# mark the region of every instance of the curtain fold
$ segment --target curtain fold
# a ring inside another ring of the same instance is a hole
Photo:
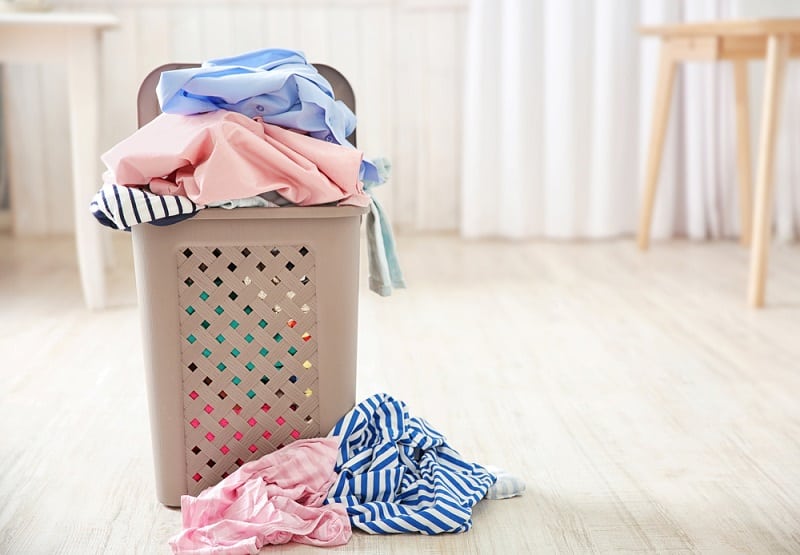
[[[633,234],[636,227],[642,174],[650,130],[659,45],[656,39],[642,39],[637,29],[640,24],[709,20],[762,15],[754,12],[754,0],[619,0],[611,3],[585,0],[472,0],[469,7],[466,55],[460,232],[464,237],[546,238],[602,238]],[[738,236],[739,228],[735,106],[731,63],[683,63],[676,78],[652,230],[653,238],[684,236],[697,239]],[[797,237],[800,220],[800,163],[794,155],[800,145],[797,108],[787,99],[782,115],[776,166],[776,229],[781,238]],[[760,110],[761,64],[753,62],[751,66],[751,143],[755,154]],[[795,98],[800,86],[800,71],[789,69],[784,98]]]

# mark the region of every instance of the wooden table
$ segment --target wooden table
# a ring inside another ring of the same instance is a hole
[[[0,12],[0,60],[7,62],[61,62],[67,66],[68,76],[67,91],[70,121],[76,243],[84,299],[89,308],[102,308],[106,301],[101,229],[89,212],[89,201],[98,188],[100,173],[98,146],[99,68],[99,41],[101,30],[116,26],[118,22],[115,17],[105,14],[43,12]]]
[[[687,61],[729,60],[733,62],[735,80],[737,135],[737,167],[740,195],[742,242],[751,247],[748,299],[751,306],[760,307],[764,304],[767,259],[772,223],[774,153],[781,95],[787,61],[791,57],[800,56],[800,19],[775,19],[679,24],[643,27],[641,33],[661,37],[661,49],[652,124],[638,234],[638,246],[647,250],[654,203],[677,63]],[[747,62],[752,59],[766,59],[763,105],[759,141],[754,210],[751,199],[751,166],[749,142],[749,131]]]

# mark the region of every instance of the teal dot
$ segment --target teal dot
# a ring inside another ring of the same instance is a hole
[[[185,310],[189,315],[192,315],[195,311],[195,310],[192,306],[188,306]]]
[[[232,320],[229,325],[232,329],[234,329],[238,328],[239,324],[236,320]]]
[[[283,368],[284,366],[284,365],[281,361],[277,361],[274,365],[275,368],[279,370]]]
[[[236,348],[235,348],[231,351],[231,355],[235,356],[233,357],[238,357],[240,353],[240,351]]]
[[[201,325],[204,329],[208,329],[208,328],[210,325],[210,323],[206,320],[204,320],[201,324]]]
[[[215,312],[219,315],[221,315],[224,311],[224,309],[220,306],[219,305],[215,308]]]
[[[297,353],[297,349],[295,347],[291,346],[288,350],[288,353],[293,356]]]
[[[254,391],[251,389],[245,394],[251,399],[253,399],[255,396],[256,395]]]
[[[232,380],[231,380],[233,384],[238,385],[240,384],[242,380],[237,376],[234,376]]]
[[[221,362],[217,365],[217,367],[219,371],[223,371],[227,368],[225,364]]]
[[[263,329],[268,325],[266,321],[263,319],[257,324]]]
[[[199,296],[203,301],[206,301],[209,297],[209,295],[204,291],[203,290]]]
[[[281,342],[283,338],[279,333],[276,333],[273,337],[273,339],[277,342]]]
[[[190,334],[187,338],[187,341],[191,344],[193,344],[195,341],[196,343],[196,338],[194,335]]]
[[[251,343],[254,339],[252,335],[248,333],[244,338],[247,343]]]
[[[265,357],[269,352],[266,348],[262,347],[259,351],[259,353],[260,355]]]
[[[212,354],[210,350],[206,348],[202,352],[203,356],[207,358]]]
[[[255,366],[252,361],[250,362],[249,362],[244,366],[250,371],[252,371],[255,367]]]

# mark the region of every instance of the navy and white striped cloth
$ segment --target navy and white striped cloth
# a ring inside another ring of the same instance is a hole
[[[134,225],[142,223],[152,223],[158,225],[169,225],[191,217],[205,206],[196,204],[187,197],[172,195],[157,195],[144,188],[120,186],[106,183],[94,196],[90,205],[91,212],[100,223],[108,227],[121,230],[128,230]]]
[[[473,506],[485,496],[496,478],[480,465],[464,461],[460,455],[448,445],[443,435],[429,426],[423,419],[410,417],[405,404],[386,394],[375,394],[359,404],[336,424],[330,434],[340,438],[340,451],[335,469],[340,475],[329,491],[327,503],[343,503],[347,508],[352,526],[370,533],[381,534],[412,532],[427,534],[468,531],[472,526],[471,516]]]

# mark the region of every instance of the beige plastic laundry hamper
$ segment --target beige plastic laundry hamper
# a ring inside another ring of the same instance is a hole
[[[337,421],[354,406],[355,397],[360,220],[366,209],[346,206],[207,209],[188,220],[169,226],[137,225],[132,229],[158,501],[170,506],[179,506],[181,494],[196,494],[221,480],[247,461],[254,460],[299,438],[325,436]],[[158,113],[151,107],[157,70],[144,82],[140,96],[140,125]]]
[[[165,505],[178,506],[181,494],[196,494],[248,462],[299,438],[325,435],[354,404],[355,396],[360,207],[312,207],[263,209],[207,209],[188,221],[165,227],[141,225],[132,229],[158,497]]]

